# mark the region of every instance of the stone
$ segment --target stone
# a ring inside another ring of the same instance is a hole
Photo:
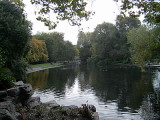
[[[23,118],[21,114],[17,112],[15,114],[16,119],[21,120],[23,120]]]
[[[96,112],[96,107],[93,105],[88,105],[88,107],[92,112]]]
[[[7,95],[13,97],[18,97],[20,92],[18,87],[13,87],[15,88],[11,88],[7,90]]]
[[[16,96],[16,98],[14,97],[8,96],[3,98],[3,103],[5,101],[9,101],[16,102],[17,98]]]
[[[33,92],[31,84],[24,84],[24,85],[19,87],[20,91],[20,97],[19,95],[20,100],[21,104],[22,102],[22,105],[26,105],[26,104],[29,99],[33,94]]]
[[[99,117],[98,112],[93,112],[92,116],[93,120],[99,120]]]
[[[46,104],[48,109],[59,107],[61,105],[57,104],[58,103],[54,100],[44,103]]]
[[[16,117],[16,112],[14,104],[10,101],[6,101],[4,102],[0,102],[0,109],[1,113],[0,114],[1,118],[4,118],[1,120],[5,119],[3,120],[17,120]]]
[[[33,108],[37,106],[41,105],[40,97],[32,97],[28,100],[27,105],[29,108]]]
[[[3,101],[6,96],[7,98],[7,92],[5,91],[0,91],[0,101]]]
[[[5,109],[0,109],[0,120],[18,120],[12,115],[11,115],[9,111]]]
[[[78,107],[79,106],[71,105],[69,106],[64,106],[64,108],[69,109],[77,109]]]
[[[6,101],[4,102],[0,102],[0,109],[5,109],[12,113],[13,113],[17,112],[15,111],[15,107],[13,103],[10,101]]]
[[[23,81],[17,81],[19,82],[15,82],[15,86],[23,86],[24,85]]]

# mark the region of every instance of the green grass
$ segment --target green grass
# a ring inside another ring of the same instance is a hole
[[[64,65],[61,63],[51,63],[53,64],[49,63],[46,63],[42,64],[30,65],[31,68],[39,68],[37,67],[46,68],[50,68],[53,67],[51,68],[55,67],[59,67]]]

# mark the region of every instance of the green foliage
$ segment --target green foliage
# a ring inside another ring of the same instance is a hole
[[[29,63],[43,63],[47,62],[48,58],[48,54],[45,42],[41,40],[38,40],[34,38],[32,38],[31,43],[31,48],[29,52],[28,51],[27,59]]]
[[[91,57],[91,45],[90,38],[91,40],[90,36],[91,38],[91,33],[87,33],[81,32],[78,34],[78,39],[77,46],[79,50],[80,54],[79,53],[80,58],[83,63],[86,63],[88,58]]]
[[[87,59],[87,63],[90,65],[97,65],[97,64],[101,59],[97,56],[93,56]]]
[[[99,56],[99,58],[106,59],[112,59],[114,62],[117,58],[117,55],[120,48],[120,43],[119,34],[117,29],[113,24],[109,23],[103,23],[99,25],[95,28],[95,30],[92,34],[91,42],[93,51],[93,53],[95,56]]]
[[[63,40],[63,34],[61,33],[55,32],[53,33],[40,33],[34,36],[34,37],[38,39],[43,40],[45,41],[48,53],[49,58],[49,62],[53,62],[56,61],[56,57],[58,54],[61,55],[63,50],[63,46],[60,46],[63,44],[61,44]]]
[[[42,40],[44,40],[46,44],[48,54],[49,58],[49,62],[63,61],[68,60],[66,61],[73,60],[76,55],[76,50],[72,44],[68,41],[64,41],[64,38],[62,33],[55,32],[53,33],[41,33],[34,36],[36,38]]]
[[[152,35],[155,41],[155,45],[153,50],[152,53],[152,61],[155,62],[160,62],[160,57],[159,53],[160,49],[160,25],[157,26],[152,29],[152,34],[154,35]]]
[[[5,58],[4,53],[0,47],[0,67],[1,69],[4,65],[6,61],[6,56]]]
[[[120,0],[122,2],[121,10],[121,14],[124,15],[125,15],[127,11],[131,16],[135,17],[139,17],[142,13],[143,14],[145,18],[145,22],[146,21],[149,23],[153,23],[155,24],[160,23],[160,4],[159,0]],[[115,1],[119,1],[119,0],[115,0]],[[136,8],[138,9],[135,9]]]
[[[140,27],[141,23],[139,19],[132,17],[123,17],[122,15],[118,15],[116,19],[116,26],[119,31],[121,35],[126,35],[128,31],[132,29],[132,28],[136,28]]]
[[[12,60],[11,67],[12,68],[10,68],[12,72],[13,72],[15,77],[17,81],[21,81],[21,80],[25,81],[27,78],[27,74],[26,73],[27,69],[29,66],[25,59],[23,58],[16,60]]]
[[[152,35],[152,32],[148,30],[145,26],[141,26],[140,28],[130,30],[127,36],[129,44],[131,45],[130,49],[131,53],[131,57],[133,62],[140,65],[142,67],[151,60],[152,56],[152,50],[154,49],[155,45],[155,41]]]
[[[122,15],[118,15],[116,21],[116,26],[118,30],[120,37],[121,38],[119,38],[121,42],[120,43],[120,49],[118,53],[119,59],[119,61],[124,63],[128,63],[130,62],[130,58],[129,45],[127,43],[128,39],[127,41],[127,35],[128,31],[134,28],[136,28],[140,27],[141,23],[140,20],[136,19],[138,18],[130,17],[123,17]]]
[[[37,6],[38,10],[35,12],[39,15],[36,19],[40,21],[45,23],[43,24],[49,27],[49,29],[52,29],[56,27],[59,22],[59,21],[68,20],[71,25],[81,25],[80,23],[83,19],[88,20],[91,14],[93,14],[92,12],[88,11],[87,12],[85,8],[87,4],[85,1],[86,0],[31,0],[31,3],[36,6]],[[50,14],[53,14],[54,12],[54,17],[55,21],[51,21],[52,17],[50,20]]]
[[[8,0],[3,0],[5,1],[0,1],[0,41],[0,49],[1,47],[4,52],[4,56],[6,57],[6,66],[11,69],[12,73],[13,71],[16,76],[16,79],[19,80],[23,80],[24,76],[23,78],[20,78],[21,75],[20,74],[24,72],[26,68],[22,65],[23,61],[21,62],[26,55],[28,51],[29,47],[29,41],[31,34],[31,24],[25,19],[25,15],[23,13],[23,9],[21,8],[17,5]],[[17,68],[19,73],[16,72],[17,70]],[[23,71],[20,71],[21,70]],[[19,77],[18,75],[19,74]]]
[[[0,90],[6,89],[11,87],[15,84],[13,83],[17,80],[12,76],[8,75],[4,73],[0,73]]]
[[[69,61],[75,60],[74,59],[77,54],[76,51],[77,53],[77,49],[73,46],[71,42],[67,41],[64,42],[64,47],[63,54],[64,52],[63,56],[64,54],[64,60]]]

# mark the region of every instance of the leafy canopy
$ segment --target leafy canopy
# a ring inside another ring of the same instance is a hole
[[[142,14],[144,15],[145,19],[146,22],[154,24],[160,23],[160,1],[158,0],[113,0],[116,1],[121,1],[122,3],[121,9],[121,13],[124,15],[125,15],[127,11],[129,14],[130,15],[134,17],[137,17],[141,15]]]
[[[45,42],[44,41],[33,38],[32,37],[31,43],[31,47],[29,53],[28,51],[27,59],[29,63],[46,63],[48,59],[48,54]]]
[[[86,8],[87,2],[84,0],[30,0],[32,5],[36,6],[37,10],[34,12],[38,14],[37,20],[43,22],[45,25],[49,27],[49,29],[54,29],[57,25],[60,22],[58,21],[68,20],[68,22],[72,25],[81,25],[80,23],[83,19],[88,20],[91,15],[95,13],[86,10]],[[22,0],[11,0],[13,1],[19,5],[23,7],[24,5]],[[52,17],[53,16],[55,17]]]
[[[131,58],[133,62],[134,63],[138,64],[142,67],[151,60],[152,56],[152,50],[154,49],[156,41],[155,43],[155,41],[152,31],[148,30],[147,27],[143,26],[139,27],[141,28],[135,28],[129,31],[128,36],[127,34],[128,42],[131,45],[130,50],[131,54]]]

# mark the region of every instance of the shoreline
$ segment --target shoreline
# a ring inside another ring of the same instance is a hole
[[[44,103],[43,104],[40,100],[40,97],[33,97],[34,90],[32,88],[31,84],[26,84],[21,81],[17,82],[16,82],[14,86],[11,88],[0,91],[0,120],[41,120],[39,119],[51,120],[55,119],[56,120],[64,120],[62,119],[69,120],[99,120],[99,116],[94,105],[83,104],[82,107],[74,106],[76,105],[66,106],[61,106],[54,101],[54,100]]]
[[[48,63],[44,63],[46,64],[42,64],[30,65],[30,68],[28,68],[26,73],[28,74],[29,73],[35,72],[43,70],[52,68],[56,68],[66,66],[64,64],[58,63],[52,63],[54,64]]]

